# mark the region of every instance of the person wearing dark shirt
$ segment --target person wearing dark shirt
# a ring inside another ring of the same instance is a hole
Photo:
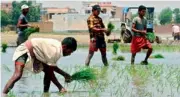
[[[25,4],[21,6],[22,13],[19,18],[18,20],[17,27],[18,36],[17,41],[17,46],[18,46],[26,41],[25,34],[24,30],[28,28],[29,27],[31,27],[28,23],[26,16],[29,11],[29,9],[28,5],[25,5]]]

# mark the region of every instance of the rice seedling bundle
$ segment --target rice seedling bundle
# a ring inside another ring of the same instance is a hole
[[[124,61],[126,59],[122,56],[116,56],[118,57],[114,57],[113,60],[120,61]]]
[[[28,38],[32,33],[39,32],[39,27],[30,27],[32,28],[28,28],[24,30],[26,40],[27,38],[28,40]]]
[[[116,41],[114,44],[113,42],[113,54],[117,55],[115,54],[117,54],[118,47],[119,49],[119,45]]]
[[[150,56],[150,58],[155,58],[160,59],[165,57],[161,54],[157,54],[155,55]]]
[[[155,40],[155,36],[154,32],[147,32],[146,37],[150,42],[151,40],[151,42]]]
[[[107,26],[108,30],[106,33],[107,37],[108,36],[110,35],[112,30],[114,30],[115,27],[110,21]]]
[[[165,57],[161,54],[158,54],[154,55],[154,58],[163,58]]]
[[[77,72],[72,75],[72,80],[80,81],[81,82],[85,82],[93,80],[96,80],[97,77],[96,76],[95,69],[90,68],[87,68],[83,69]]]
[[[2,45],[2,50],[0,50],[4,53],[5,53],[8,46],[7,47],[7,43],[2,43],[1,47]]]

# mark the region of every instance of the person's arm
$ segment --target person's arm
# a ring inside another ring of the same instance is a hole
[[[44,64],[44,70],[43,70],[45,74],[44,77],[44,92],[48,92],[49,90],[51,80],[55,85],[56,85],[59,90],[59,92],[66,92],[63,90],[65,90],[58,80],[57,79],[54,73],[54,66],[49,66],[46,64]]]
[[[71,80],[71,75],[70,75],[64,71],[59,68],[60,67],[55,66],[54,69],[54,71],[64,76],[66,82],[70,82]]]

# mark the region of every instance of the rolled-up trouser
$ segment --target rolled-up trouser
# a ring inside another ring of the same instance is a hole
[[[18,58],[15,62],[15,65],[19,65],[24,66],[26,63],[26,61],[28,57],[27,53],[24,54]]]

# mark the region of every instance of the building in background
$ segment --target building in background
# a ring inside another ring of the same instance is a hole
[[[64,14],[58,15],[59,14],[55,15],[52,15],[52,20],[51,20],[53,23],[53,31],[56,32],[65,32],[63,31],[67,32],[66,31],[70,32],[83,31],[88,32],[87,21],[87,20],[89,16],[88,14]],[[106,14],[102,14],[100,15],[103,19],[104,24],[105,24],[106,26],[109,21],[109,16]]]
[[[12,2],[3,3],[2,1],[1,6],[1,10],[3,10],[8,13],[9,12],[12,10]]]
[[[46,12],[48,15],[48,20],[53,22],[53,31],[57,32],[70,31],[86,31],[88,30],[87,25],[87,19],[91,13],[92,11],[92,6],[93,6],[97,4],[101,6],[102,14],[101,12],[100,16],[103,20],[104,23],[107,27],[108,22],[112,22],[116,27],[115,26],[115,30],[120,30],[120,26],[123,19],[123,11],[124,7],[121,7],[113,6],[111,2],[82,2],[83,6],[81,10],[81,13],[74,14],[72,14],[77,12],[71,12],[69,8],[62,9],[58,8],[52,8],[44,9],[48,12]],[[130,20],[131,18],[131,14],[130,10],[127,14],[127,18]]]
[[[42,8],[41,13],[42,11],[42,15],[41,18],[42,16],[42,21],[51,21],[52,17],[52,15],[56,15],[67,14],[77,14],[78,12],[73,8],[68,8],[70,7],[62,8],[52,7],[48,7],[46,8]]]
[[[81,11],[82,13],[89,14],[92,12],[92,6],[97,4],[100,5],[102,12],[102,14],[107,14],[111,16],[110,18],[117,18],[122,19],[123,13],[123,11],[124,7],[120,7],[112,5],[112,3],[110,2],[97,2],[91,1],[93,2],[84,1],[83,3],[82,1],[83,7],[83,11]],[[129,18],[129,20],[132,14],[130,11],[127,13],[127,18]]]
[[[113,6],[111,2],[97,2],[91,1],[93,2],[83,1],[82,3],[83,5],[83,9],[82,7],[83,11],[82,12],[86,14],[90,14],[92,11],[92,6],[97,4],[100,5],[101,9],[102,9],[102,13],[105,14],[111,14],[111,11],[113,11],[115,6]]]

